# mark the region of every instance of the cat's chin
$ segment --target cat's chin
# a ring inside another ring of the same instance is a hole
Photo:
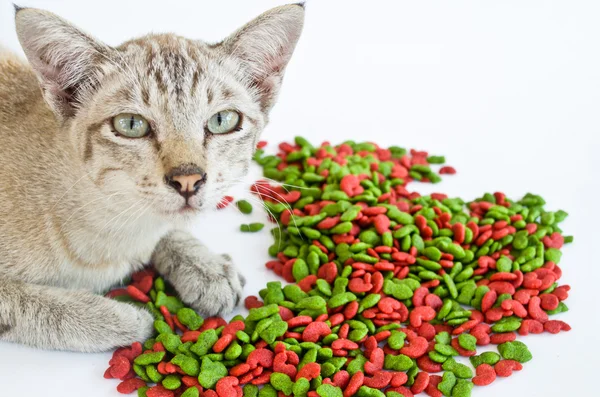
[[[162,214],[171,221],[180,222],[186,223],[192,221],[201,214],[203,208],[199,207],[191,206],[186,204],[178,209],[165,212]]]

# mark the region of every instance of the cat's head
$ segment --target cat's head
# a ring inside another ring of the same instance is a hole
[[[155,34],[128,41],[115,48],[98,41],[52,13],[35,9],[18,9],[16,13],[17,34],[28,59],[38,76],[45,99],[61,123],[66,147],[71,145],[84,172],[104,194],[125,194],[139,199],[139,206],[146,205],[167,217],[184,217],[201,209],[213,208],[232,184],[246,174],[255,147],[279,91],[285,69],[302,30],[305,8],[301,5],[288,5],[275,8],[261,15],[218,44],[210,44],[169,34]]]

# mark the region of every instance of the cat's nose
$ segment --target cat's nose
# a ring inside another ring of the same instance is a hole
[[[173,170],[165,177],[166,183],[177,191],[181,195],[187,199],[197,193],[199,189],[206,179],[206,173],[198,167],[193,167],[186,166],[182,167],[179,167]]]

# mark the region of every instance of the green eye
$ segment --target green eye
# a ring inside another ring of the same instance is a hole
[[[140,115],[127,113],[123,113],[118,115],[113,118],[113,125],[116,131],[121,135],[125,137],[132,138],[140,138],[146,136],[150,130],[148,122]]]
[[[212,116],[207,123],[207,127],[210,132],[214,134],[221,134],[228,133],[235,130],[239,128],[240,120],[240,116],[238,112],[231,110],[225,110],[217,113]]]

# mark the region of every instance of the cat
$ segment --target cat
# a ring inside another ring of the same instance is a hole
[[[186,304],[207,316],[229,313],[241,300],[244,279],[227,255],[213,254],[186,230],[199,211],[214,209],[229,187],[247,173],[252,155],[279,92],[285,70],[302,30],[305,11],[304,4],[289,4],[265,12],[221,42],[210,44],[169,34],[151,34],[111,48],[52,13],[37,9],[15,7],[16,32],[30,65],[4,50],[0,54],[0,340],[41,348],[89,352],[104,351],[146,339],[152,334],[153,318],[145,309],[103,297],[101,293],[149,263],[173,286]]]

